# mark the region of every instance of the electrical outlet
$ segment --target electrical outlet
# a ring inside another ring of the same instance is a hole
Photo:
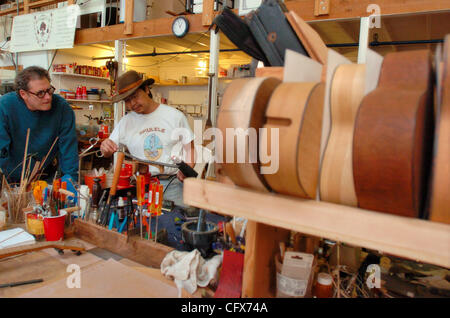
[[[328,15],[330,11],[330,0],[315,0],[315,4],[314,13],[315,16],[326,15]]]

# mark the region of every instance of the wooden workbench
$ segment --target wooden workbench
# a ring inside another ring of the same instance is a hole
[[[164,245],[133,237],[128,243],[124,235],[107,230],[99,226],[81,221],[76,221],[73,228],[67,229],[65,243],[83,244],[86,251],[79,255],[65,249],[63,256],[52,248],[0,260],[0,284],[43,278],[44,282],[35,284],[4,288],[0,288],[0,297],[49,298],[64,298],[81,297],[94,298],[98,297],[107,298],[113,297],[126,298],[130,297],[137,298],[171,298],[178,297],[178,291],[174,282],[166,278],[161,274],[159,266],[165,255],[173,249]],[[68,288],[67,283],[74,273],[68,266],[75,263],[80,268],[81,288]],[[182,297],[211,297],[212,293],[209,289],[199,288],[193,296],[182,290]],[[72,235],[81,235],[85,240]],[[88,242],[98,242],[97,246]]]

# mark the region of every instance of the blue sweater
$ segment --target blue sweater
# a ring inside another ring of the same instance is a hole
[[[59,165],[63,175],[69,174],[73,180],[78,180],[78,145],[75,127],[75,114],[69,105],[63,98],[58,95],[54,94],[52,100],[52,108],[48,111],[30,111],[22,99],[18,96],[16,92],[11,92],[0,97],[0,166],[10,182],[20,182],[23,161],[26,141],[27,129],[30,128],[30,137],[28,147],[28,154],[36,154],[31,161],[31,171],[36,161],[42,161],[53,143],[56,137],[60,136],[52,151],[45,163],[44,168],[53,161],[54,157],[58,156]]]

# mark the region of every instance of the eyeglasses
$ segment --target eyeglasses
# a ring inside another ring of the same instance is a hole
[[[48,93],[51,97],[52,96],[56,89],[52,86],[46,90],[41,90],[36,93],[30,91],[26,91],[36,96],[41,99],[45,97],[44,96]]]

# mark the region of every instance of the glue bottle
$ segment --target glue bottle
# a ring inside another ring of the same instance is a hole
[[[125,217],[125,210],[124,212],[125,203],[122,197],[119,197],[118,204],[118,217],[119,221],[122,221]]]
[[[314,293],[317,298],[328,298],[332,297],[333,288],[332,283],[333,281],[332,276],[327,273],[322,272],[318,274],[317,280],[315,288],[315,293]]]

